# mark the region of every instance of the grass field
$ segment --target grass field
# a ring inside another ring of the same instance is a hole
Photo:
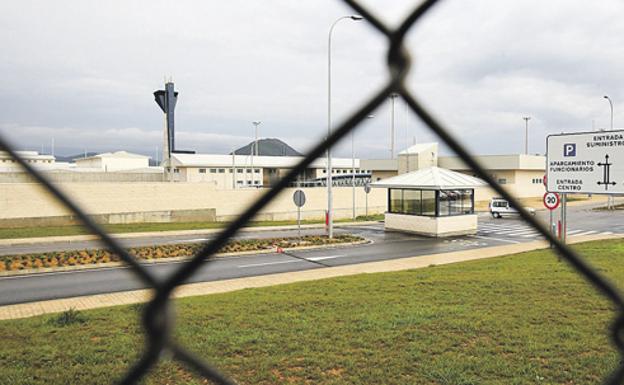
[[[242,384],[441,384],[445,385],[496,384],[597,384],[620,360],[607,338],[606,328],[615,314],[612,305],[600,296],[563,262],[559,262],[549,251],[537,251],[499,258],[395,273],[373,274],[247,290],[224,294],[178,300],[177,338],[192,350],[205,357]],[[80,312],[83,319],[71,324],[55,315],[0,322],[0,383],[15,385],[111,384],[136,359],[142,347],[141,328],[137,322],[139,305]],[[624,241],[602,241],[575,246],[606,275],[620,283],[624,278],[624,267],[621,261]],[[165,358],[146,380],[145,384],[205,384],[182,366]]]
[[[125,224],[103,225],[106,230],[111,233],[123,233],[144,232],[163,231],[186,230],[196,230],[222,228],[229,224],[226,222],[187,222],[183,223],[147,223]],[[79,225],[72,226],[29,227],[25,228],[4,228],[0,229],[0,239],[31,238],[35,237],[58,236],[79,235],[90,234],[88,230]],[[247,226],[251,227],[296,225],[298,221],[251,221]],[[382,220],[384,215],[372,215],[368,217],[362,216],[357,218],[356,221],[373,220]],[[317,224],[324,223],[324,220],[302,220],[300,224]],[[338,223],[343,222],[351,222],[353,219],[346,219],[334,220]]]

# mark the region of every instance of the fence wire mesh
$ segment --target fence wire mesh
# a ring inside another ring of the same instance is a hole
[[[412,60],[404,45],[406,34],[439,0],[428,0],[418,4],[407,16],[397,28],[393,29],[355,0],[342,0],[360,15],[388,40],[387,62],[390,78],[385,86],[334,130],[332,134],[319,143],[285,176],[215,238],[204,245],[197,254],[187,261],[164,281],[158,281],[131,255],[99,225],[92,220],[75,202],[51,183],[38,171],[18,155],[4,136],[0,134],[0,149],[5,150],[55,198],[78,217],[89,231],[101,238],[102,242],[121,258],[144,283],[154,290],[155,294],[144,309],[142,320],[146,336],[146,346],[140,358],[117,383],[125,385],[138,384],[165,352],[214,384],[233,385],[234,381],[178,344],[172,336],[173,320],[171,309],[171,295],[174,289],[190,278],[199,267],[210,262],[213,255],[250,220],[285,188],[289,186],[316,159],[320,157],[332,146],[336,144],[384,102],[394,93],[399,94],[418,118],[469,166],[477,176],[484,180],[519,212],[520,216],[550,242],[558,254],[573,266],[576,271],[615,305],[617,314],[611,326],[611,339],[622,356],[624,352],[624,298],[610,281],[600,274],[578,254],[562,242],[523,208],[517,199],[500,186],[471,155],[461,143],[436,119],[423,106],[407,87],[405,82]],[[621,384],[624,377],[624,362],[622,359],[619,367],[605,380],[605,384]]]

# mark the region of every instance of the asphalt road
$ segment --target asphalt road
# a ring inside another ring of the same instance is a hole
[[[268,253],[217,259],[203,265],[187,282],[201,282],[304,270],[401,258],[413,256],[443,253],[459,250],[474,249],[499,245],[532,241],[540,238],[536,231],[517,218],[494,219],[486,215],[480,215],[478,235],[445,239],[434,239],[399,233],[383,231],[383,224],[337,228],[336,233],[351,233],[360,235],[370,240],[369,244],[300,251],[284,254]],[[139,289],[145,287],[127,267],[112,267],[73,271],[44,273],[0,278],[0,305]],[[569,208],[569,222],[568,229],[570,235],[584,235],[606,233],[624,233],[623,212],[597,212],[587,208]],[[124,240],[124,245],[131,246],[196,241],[204,241],[215,235],[203,237],[194,236],[158,237]],[[93,241],[82,243],[28,245],[28,252],[68,248],[73,249],[97,246]],[[169,275],[182,262],[166,262],[144,265],[154,276],[161,279]],[[296,236],[296,230],[280,231],[254,231],[242,233],[238,237],[251,237]],[[547,221],[549,215],[545,212],[538,212],[538,218]],[[321,229],[304,230],[309,234],[321,233]],[[7,254],[15,254],[14,249]]]

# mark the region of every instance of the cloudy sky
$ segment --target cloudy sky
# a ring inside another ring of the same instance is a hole
[[[169,1],[24,0],[0,3],[1,47],[0,73],[2,78],[0,133],[8,136],[21,148],[49,152],[54,137],[56,154],[67,155],[85,151],[128,150],[154,156],[162,145],[163,115],[151,97],[154,90],[163,87],[164,77],[172,77],[180,94],[176,111],[177,148],[223,154],[250,141],[253,131],[252,120],[261,120],[260,137],[279,137],[302,152],[327,132],[327,37],[329,26],[337,17],[354,13],[338,0],[214,1],[187,0]],[[530,116],[530,153],[544,152],[546,134],[589,130],[610,127],[609,105],[602,95],[609,95],[615,103],[615,127],[624,125],[624,25],[624,2],[618,0],[586,1],[560,0],[449,0],[440,2],[409,35],[408,47],[415,61],[408,85],[442,122],[463,139],[476,154],[516,153],[524,150],[524,116]],[[386,43],[366,22],[341,21],[333,36],[333,121],[336,125],[387,80]],[[367,158],[389,157],[391,116],[388,102],[355,132],[356,156]],[[399,99],[396,104],[396,142],[399,150],[412,143],[436,140]],[[416,2],[401,0],[371,0],[364,3],[395,25]],[[337,154],[350,157],[350,140],[338,145]]]

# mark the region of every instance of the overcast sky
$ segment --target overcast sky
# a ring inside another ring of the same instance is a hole
[[[207,153],[225,153],[250,141],[253,133],[252,120],[261,120],[260,137],[278,137],[302,152],[327,132],[327,37],[329,26],[337,17],[354,13],[338,0],[222,1],[179,0],[171,1],[20,0],[0,3],[2,61],[0,67],[2,78],[0,129],[22,148],[50,152],[52,138],[56,144],[56,154],[67,155],[85,151],[128,150],[154,156],[162,145],[163,116],[151,93],[163,86],[165,76],[172,77],[180,94],[176,110],[177,147]],[[602,95],[609,95],[615,104],[615,128],[624,126],[624,22],[624,2],[619,0],[585,1],[559,0],[449,0],[440,2],[409,35],[408,47],[415,61],[408,85],[442,122],[463,138],[472,151],[479,154],[519,153],[524,147],[524,116],[530,116],[530,153],[544,152],[546,134],[610,127],[609,105]],[[344,20],[333,30],[333,124],[337,124],[387,81],[386,42],[364,21]],[[389,157],[391,116],[388,102],[355,132],[356,156],[364,158]],[[436,140],[399,99],[396,105],[396,138],[398,151],[413,143]],[[395,25],[415,1],[372,0],[365,3]],[[350,140],[337,147],[337,155],[350,156]]]

